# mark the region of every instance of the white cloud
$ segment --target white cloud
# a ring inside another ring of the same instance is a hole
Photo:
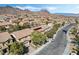
[[[48,10],[56,10],[58,8],[54,7],[44,7]]]
[[[58,9],[59,8],[53,7],[46,7],[44,8],[50,12],[52,12]]]
[[[79,6],[76,7],[70,10],[70,13],[78,14],[79,12]]]
[[[49,11],[50,12],[51,12],[57,9],[56,7],[49,6],[43,7],[39,7],[27,6],[17,6],[15,7],[23,10],[27,9],[33,11],[40,11],[41,9],[45,9]]]
[[[29,6],[17,6],[15,7],[23,10],[28,9],[33,11],[40,10],[40,8],[33,7]]]

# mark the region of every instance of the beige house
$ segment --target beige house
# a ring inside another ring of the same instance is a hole
[[[26,46],[28,47],[29,45],[30,39],[31,41],[30,36],[33,31],[34,30],[28,29],[24,29],[22,30],[21,30],[11,33],[11,36],[18,42],[23,42],[25,45]]]
[[[5,29],[5,30],[9,30],[8,29],[11,27],[9,26],[13,24],[9,22],[0,22],[0,30],[3,26]]]
[[[7,22],[0,22],[0,26],[7,26],[12,24],[13,23]]]
[[[44,33],[48,31],[52,28],[52,24],[51,23],[47,25],[43,25],[32,28],[33,30]]]
[[[7,32],[2,32],[4,33],[0,33],[0,54],[4,54],[8,52],[8,45],[12,43],[12,39],[9,33]]]

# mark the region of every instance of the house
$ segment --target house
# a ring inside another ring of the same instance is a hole
[[[11,36],[18,42],[23,42],[24,43],[26,47],[28,47],[31,39],[30,40],[30,36],[33,31],[34,30],[28,29],[24,29],[22,30],[21,30],[11,33]]]
[[[19,22],[19,25],[22,26],[26,23],[29,24],[29,22],[27,21],[23,21]]]
[[[7,29],[11,29],[10,28],[12,24],[13,23],[7,22],[0,22],[0,32],[3,32],[9,30]]]
[[[7,22],[0,22],[0,26],[7,26],[12,24],[13,23]]]
[[[52,24],[47,24],[49,25],[43,25],[32,28],[33,30],[44,33],[48,31],[52,28]]]
[[[2,33],[0,33],[0,50],[1,52],[0,52],[1,54],[4,54],[8,52],[8,45],[12,43],[12,39],[9,33],[8,32],[2,32]],[[1,53],[2,52],[2,53]]]

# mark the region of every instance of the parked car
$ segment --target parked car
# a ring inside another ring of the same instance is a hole
[[[66,35],[67,31],[65,30],[62,30]]]

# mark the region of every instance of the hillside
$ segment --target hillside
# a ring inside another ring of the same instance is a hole
[[[10,6],[6,6],[4,7],[0,7],[0,14],[13,14],[13,15],[21,13],[30,12],[29,10],[22,10],[18,8],[15,8]]]

